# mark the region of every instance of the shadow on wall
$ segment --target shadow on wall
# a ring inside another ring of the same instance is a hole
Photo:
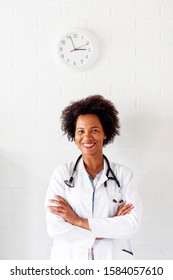
[[[46,259],[48,254],[47,248],[44,248],[44,244],[49,242],[47,237],[45,225],[45,216],[44,203],[45,189],[39,185],[39,180],[33,176],[32,172],[21,164],[11,159],[12,155],[5,156],[2,152],[0,155],[0,162],[1,166],[0,171],[0,259]],[[15,156],[16,160],[18,158],[16,154]]]
[[[173,175],[172,171],[173,165],[172,157],[173,151],[173,138],[172,127],[173,119],[168,121],[148,114],[142,114],[134,118],[130,116],[128,120],[129,125],[128,130],[129,128],[128,135],[133,137],[135,145],[134,147],[136,154],[135,173],[135,182],[138,186],[142,197],[144,209],[142,223],[140,233],[137,237],[136,244],[137,258],[142,259],[173,259],[173,244],[172,240],[173,228],[173,222],[172,201],[173,191],[172,187]]]

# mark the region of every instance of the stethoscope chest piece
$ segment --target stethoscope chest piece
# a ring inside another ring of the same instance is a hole
[[[72,175],[69,180],[64,180],[65,183],[68,187],[73,188],[75,187],[73,181],[74,179]]]
[[[74,179],[72,177],[68,180],[64,180],[64,183],[70,188],[74,188],[73,180],[70,180],[71,178]]]

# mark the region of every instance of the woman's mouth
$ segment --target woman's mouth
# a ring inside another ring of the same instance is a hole
[[[95,145],[95,143],[82,143],[82,146],[87,149],[90,149],[94,147]]]

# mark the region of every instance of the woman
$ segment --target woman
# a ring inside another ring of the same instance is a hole
[[[67,136],[69,140],[74,141],[81,152],[81,158],[78,159],[76,166],[74,162],[69,162],[62,166],[58,167],[53,171],[46,197],[47,215],[47,227],[48,233],[54,240],[51,255],[51,259],[77,259],[84,260],[89,259],[93,260],[108,259],[128,259],[133,258],[133,254],[131,240],[138,231],[140,222],[141,205],[137,190],[131,185],[132,173],[128,168],[108,161],[103,154],[103,147],[114,140],[115,136],[119,134],[119,124],[118,113],[113,103],[99,95],[94,95],[72,103],[63,110],[61,118],[62,122],[62,129]]]

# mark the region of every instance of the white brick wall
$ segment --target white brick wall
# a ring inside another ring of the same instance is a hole
[[[134,183],[138,185],[143,199],[144,208],[143,219],[141,230],[134,243],[138,259],[173,259],[173,222],[172,201],[173,163],[172,159],[173,147],[173,80],[173,0],[14,0],[0,0],[0,6],[0,186],[0,259],[48,259],[51,241],[47,235],[45,226],[44,197],[51,171],[55,166],[76,156],[78,152],[74,145],[62,137],[59,120],[62,109],[74,98],[85,97],[90,94],[99,93],[114,101],[120,113],[122,127],[121,134],[113,144],[106,148],[105,152],[111,159],[129,166],[134,170]],[[74,26],[92,29],[97,36],[101,47],[99,61],[87,72],[75,74],[63,71],[54,59],[52,52],[52,47],[59,31]]]

